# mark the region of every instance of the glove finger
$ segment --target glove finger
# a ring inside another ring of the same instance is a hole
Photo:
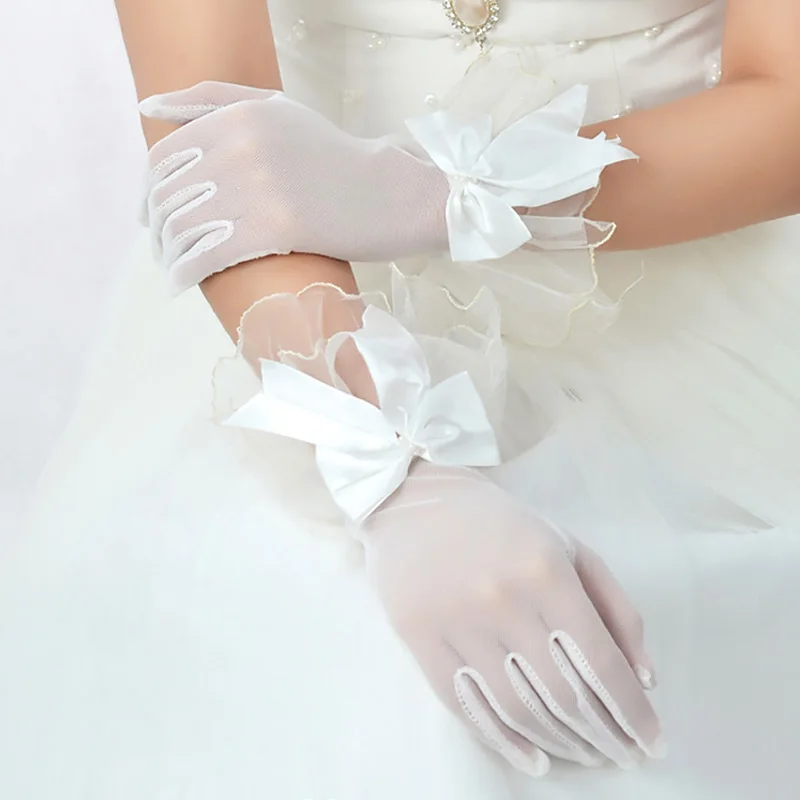
[[[139,111],[145,117],[180,124],[185,124],[225,107],[244,100],[265,100],[279,93],[274,90],[269,90],[215,81],[204,81],[186,89],[151,96],[139,102]]]
[[[563,587],[567,590],[560,601],[548,609],[543,618],[551,633],[551,648],[553,656],[562,668],[572,667],[564,675],[576,686],[573,671],[579,675],[582,682],[605,708],[617,726],[649,756],[658,758],[662,749],[660,722],[635,673],[603,622],[598,612],[584,591],[577,574],[573,572],[570,579],[575,585]]]
[[[162,241],[163,265],[166,269],[182,268],[187,262],[198,259],[200,255],[210,253],[214,251],[231,238],[234,230],[233,223],[229,221],[212,219],[195,225],[189,225],[182,227],[178,233],[165,234]],[[222,263],[222,257],[218,255],[220,262],[219,267],[211,272],[217,272],[235,265],[239,261],[232,263]],[[248,260],[243,254],[240,261]]]
[[[203,173],[207,171],[186,170],[156,184],[151,191],[148,201],[150,226],[161,231],[165,243],[180,237],[188,230],[223,217],[228,217],[235,213],[229,198],[232,193],[226,193],[225,199],[229,203],[220,203],[218,183],[205,177]]]
[[[623,589],[600,556],[591,549],[582,544],[577,547],[575,559],[575,568],[586,593],[598,612],[605,625],[645,689],[653,689],[656,684],[655,672],[652,660],[645,650],[644,639],[644,625],[641,617],[631,603]]]
[[[468,667],[466,660],[458,648],[437,638],[429,640],[405,637],[406,641],[434,691],[445,706],[449,709],[464,723],[471,734],[522,772],[537,777],[546,773],[549,768],[549,758],[539,748],[507,726],[498,716],[486,699],[474,677],[475,671]]]
[[[185,224],[179,225],[181,212],[190,210],[195,206],[204,202],[206,197],[214,188],[207,185],[199,184],[195,186],[189,186],[169,196],[164,202],[157,206],[153,206],[148,201],[144,221],[150,229],[150,239],[153,245],[153,250],[158,260],[165,268],[179,257],[192,244],[188,242],[176,250],[176,246],[181,240],[181,234],[189,227]],[[173,229],[165,235],[164,226],[169,219],[173,220]],[[178,230],[174,229],[175,223],[179,224]]]
[[[594,687],[584,679],[582,673],[576,669],[575,662],[565,651],[561,644],[565,636],[563,632],[551,633],[549,646],[551,657],[564,678],[572,688],[577,706],[577,710],[572,719],[571,723],[579,733],[616,765],[624,769],[632,769],[642,761],[644,756],[637,747],[637,743],[633,737],[629,736],[626,727],[621,726],[593,691]]]
[[[453,686],[463,715],[467,717],[480,735],[482,741],[490,746],[518,770],[533,777],[541,777],[549,771],[550,761],[545,751],[532,741],[535,737],[531,731],[516,721],[500,704],[495,693],[481,673],[477,669],[465,666],[456,671],[453,677]],[[503,672],[501,660],[500,672]]]
[[[200,176],[187,175],[157,184],[151,191],[147,199],[147,224],[160,239],[168,240],[177,236],[189,227],[217,216],[211,207],[203,208],[202,212],[196,212],[190,221],[187,217],[192,211],[208,204],[217,192],[218,187],[213,181],[193,179]]]

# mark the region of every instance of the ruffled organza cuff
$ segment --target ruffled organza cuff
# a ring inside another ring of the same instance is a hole
[[[432,291],[394,269],[391,294],[347,295],[334,285],[316,284],[297,294],[279,294],[261,299],[242,318],[236,355],[219,363],[214,379],[216,416],[223,424],[285,436],[315,445],[317,465],[336,503],[352,521],[360,522],[402,483],[414,458],[450,466],[491,467],[501,463],[501,449],[496,432],[502,429],[507,394],[508,372],[497,306],[489,292],[481,293],[469,307],[458,306],[444,289]]]

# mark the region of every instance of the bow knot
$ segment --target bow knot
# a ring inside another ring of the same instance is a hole
[[[472,189],[470,188],[478,183],[478,179],[474,176],[452,173],[446,174],[451,188],[454,192],[464,192]]]

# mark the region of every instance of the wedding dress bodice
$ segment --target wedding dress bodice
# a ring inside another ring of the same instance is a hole
[[[725,4],[723,0],[503,0],[499,25],[490,33],[488,44],[496,53],[519,52],[529,68],[553,80],[557,89],[583,82],[591,87],[590,120],[606,119],[703,90],[721,79],[720,52]],[[270,4],[281,49],[287,90],[320,100],[320,85],[328,87],[327,112],[355,134],[377,135],[397,129],[404,119],[433,108],[479,56],[478,47],[452,27],[439,0],[278,0]]]

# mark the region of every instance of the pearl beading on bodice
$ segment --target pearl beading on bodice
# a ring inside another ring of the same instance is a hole
[[[720,53],[724,0],[502,0],[498,19],[487,44],[498,52],[519,51],[534,68],[560,84],[588,83],[593,90],[590,114],[595,120],[622,116],[642,107],[715,86],[722,78]],[[309,64],[319,57],[322,38],[332,59],[333,38],[342,55],[338,69],[341,85],[337,87],[342,124],[357,133],[373,135],[385,132],[377,116],[387,117],[388,105],[374,112],[376,95],[395,93],[406,117],[437,107],[448,90],[479,55],[474,36],[453,28],[440,0],[330,0],[317,4],[317,0],[290,4],[295,10],[291,23],[284,27],[284,44]],[[587,9],[592,20],[575,20],[575,9]],[[614,17],[597,16],[604,7],[607,15],[616,10]],[[574,38],[563,38],[572,31],[582,34]],[[630,30],[635,21],[649,23]],[[326,69],[328,81],[335,70]]]

